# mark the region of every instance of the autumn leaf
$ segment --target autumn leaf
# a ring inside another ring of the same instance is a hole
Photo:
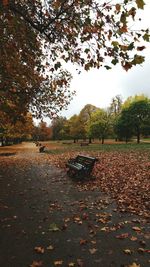
[[[68,267],[74,267],[75,265],[75,263],[74,262],[70,262],[69,264],[68,262]]]
[[[145,4],[144,1],[145,0],[136,0],[137,7],[140,9],[143,9]]]
[[[63,260],[56,260],[55,262],[54,260],[54,265],[57,266],[61,266],[63,264]]]
[[[132,253],[133,252],[129,249],[125,249],[123,250],[125,254],[131,255]]]
[[[139,227],[135,226],[131,228],[134,229],[132,230],[139,232],[141,232],[143,230]]]
[[[84,263],[82,259],[77,259],[77,263],[79,267],[83,267],[84,265]]]
[[[95,248],[91,248],[93,249],[89,249],[90,254],[92,254],[92,255],[96,253],[97,251],[97,249]]]
[[[32,267],[39,267],[43,266],[43,262],[41,261],[33,261],[31,265],[29,266]]]
[[[145,48],[145,46],[138,46],[137,49],[137,51],[143,51]]]
[[[87,240],[81,239],[80,241],[80,245],[84,245],[87,244]]]
[[[129,239],[132,241],[137,241],[137,237],[133,236]]]
[[[60,231],[60,229],[55,223],[51,223],[53,224],[50,224],[49,229],[49,231],[54,231],[52,232]]]
[[[123,234],[117,235],[116,238],[121,239],[125,239],[125,238],[129,237],[129,233],[125,233]]]
[[[44,250],[45,252],[44,248],[39,246],[40,247],[35,247],[34,249],[37,253],[44,254]]]
[[[144,253],[146,251],[142,248],[138,248],[137,252],[138,250],[138,253]]]
[[[132,263],[132,264],[127,267],[140,267],[141,265],[140,264]]]
[[[8,5],[9,1],[10,0],[2,0],[4,6]]]
[[[54,246],[50,245],[47,247],[47,250],[54,250]]]

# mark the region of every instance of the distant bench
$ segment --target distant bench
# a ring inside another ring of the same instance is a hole
[[[41,153],[44,152],[46,146],[42,146],[42,144],[39,148],[39,152]]]
[[[37,141],[36,143],[35,141],[36,146],[39,147],[39,151],[40,153],[44,152],[46,146],[42,145],[41,143]]]
[[[71,177],[80,178],[89,177],[94,167],[95,162],[99,160],[97,158],[81,155],[79,155],[75,158],[69,159],[67,165],[66,163],[67,170],[68,168],[67,174]]]
[[[89,142],[82,142],[81,141],[80,146],[88,146],[89,144]]]

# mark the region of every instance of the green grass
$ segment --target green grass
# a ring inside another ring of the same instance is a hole
[[[108,151],[120,151],[124,152],[133,151],[141,151],[150,153],[150,143],[144,143],[144,142],[139,144],[133,143],[126,143],[128,144],[123,143],[119,143],[103,144],[103,145],[99,143],[94,144],[94,143],[87,146],[80,146],[80,144],[73,144],[75,143],[69,144],[64,144],[61,142],[49,142],[51,143],[46,143],[48,144],[47,153],[54,154],[58,154],[68,152],[77,151],[81,153],[81,152],[85,151],[89,152]]]

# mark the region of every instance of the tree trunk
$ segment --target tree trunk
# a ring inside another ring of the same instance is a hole
[[[138,127],[137,132],[137,142],[139,145],[140,141],[140,131]]]
[[[89,144],[93,143],[92,142],[92,138],[90,136],[89,140]]]

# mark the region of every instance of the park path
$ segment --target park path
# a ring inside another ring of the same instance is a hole
[[[35,144],[29,143],[24,143],[21,145],[17,145],[10,147],[0,148],[0,266],[7,267],[37,267],[41,266],[46,267],[61,266],[65,267],[69,266],[90,267],[117,267],[134,266],[147,267],[150,265],[149,256],[149,252],[150,247],[148,225],[145,220],[134,215],[119,213],[116,208],[115,203],[107,196],[97,190],[93,191],[81,190],[77,188],[76,183],[69,179],[64,171],[51,165],[47,154],[43,153],[39,153]]]

